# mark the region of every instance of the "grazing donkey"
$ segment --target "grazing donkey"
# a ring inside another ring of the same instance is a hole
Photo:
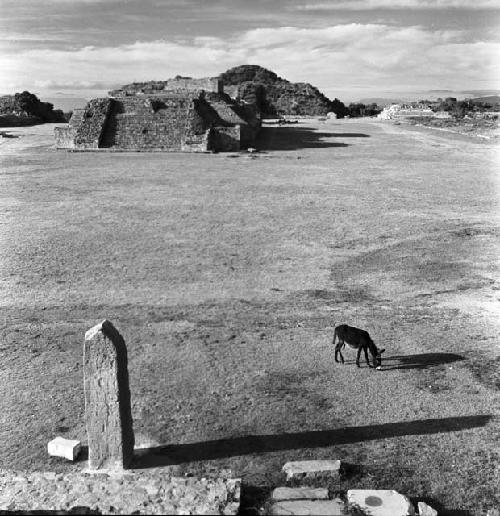
[[[345,345],[346,342],[351,347],[358,350],[357,354],[356,365],[360,367],[359,361],[362,349],[364,351],[366,362],[370,368],[374,367],[377,369],[381,369],[381,355],[386,349],[378,349],[372,340],[367,331],[363,330],[343,324],[336,327],[334,331],[333,344],[335,345],[336,338],[338,338],[338,342],[335,348],[335,362],[344,364],[344,359],[341,350]],[[370,365],[368,357],[368,349],[372,355],[374,366]],[[339,354],[341,361],[337,360]]]

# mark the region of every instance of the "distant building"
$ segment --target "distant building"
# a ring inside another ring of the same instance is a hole
[[[400,119],[420,117],[434,117],[435,113],[431,109],[424,105],[416,107],[409,105],[392,104],[391,106],[385,108],[377,117],[377,118],[386,120],[391,119]]]
[[[434,113],[434,117],[440,119],[451,119],[452,117],[450,113],[446,111],[439,111]]]
[[[255,146],[255,138],[260,126],[260,116],[253,106],[236,102],[223,92],[222,82],[219,78],[196,79],[177,77],[168,81],[131,84],[109,92],[109,97],[93,99],[82,109],[75,109],[67,126],[55,128],[56,148],[87,151],[100,149],[138,151],[175,151],[192,152],[215,151],[233,151]]]

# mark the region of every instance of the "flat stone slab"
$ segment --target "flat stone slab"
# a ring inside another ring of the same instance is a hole
[[[327,516],[345,516],[345,510],[344,512],[345,503],[338,499],[332,500],[320,500],[316,501],[306,500],[282,501],[276,502],[270,507],[270,515],[297,515],[306,516],[310,515]]]
[[[418,502],[418,512],[419,516],[438,516],[438,512],[430,506],[424,502],[419,501],[421,502]]]
[[[347,493],[348,503],[349,507],[355,508],[371,516],[414,516],[415,512],[414,508],[409,499],[405,496],[393,490],[349,490]]]
[[[299,487],[295,488],[283,487],[278,487],[272,491],[271,499],[275,501],[294,500],[328,500],[328,489],[324,488],[317,488]]]
[[[240,479],[215,478],[205,479],[172,477],[162,468],[143,470],[130,470],[123,472],[112,472],[58,474],[51,472],[21,473],[0,470],[0,511],[69,511],[77,506],[80,514],[85,508],[105,514],[130,514],[136,511],[141,514],[213,514],[236,515],[240,504]]]
[[[52,440],[48,444],[48,454],[51,456],[61,457],[73,461],[76,459],[81,450],[81,442],[77,440],[69,440],[59,436]]]
[[[322,476],[335,476],[339,475],[341,464],[341,460],[313,460],[309,461],[300,461],[288,462],[283,466],[282,470],[287,476],[287,480],[294,478],[298,478]]]

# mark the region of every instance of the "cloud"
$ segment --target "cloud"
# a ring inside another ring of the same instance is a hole
[[[120,85],[115,82],[103,81],[88,81],[84,80],[80,81],[76,80],[63,82],[51,80],[35,80],[34,85],[36,89],[49,90],[103,90],[115,88]]]
[[[500,5],[498,0],[476,0],[472,2],[469,0],[340,0],[326,3],[324,2],[317,3],[311,2],[306,4],[294,6],[296,10],[310,11],[333,10],[361,10],[384,9],[448,9],[452,8],[467,9],[500,9]]]
[[[259,64],[292,81],[309,82],[334,96],[336,90],[344,90],[365,85],[366,91],[411,88],[433,89],[445,86],[456,89],[471,88],[490,88],[497,84],[500,77],[498,58],[500,46],[496,41],[468,41],[466,34],[459,31],[433,31],[417,26],[400,28],[382,24],[367,24],[351,23],[317,29],[298,27],[259,28],[226,38],[200,37],[175,41],[171,40],[139,41],[126,45],[102,47],[89,46],[67,50],[62,49],[54,50],[40,48],[0,55],[0,67],[9,81],[0,85],[0,90],[12,89],[85,90],[101,94],[115,85],[134,81],[166,79],[177,74],[196,77],[217,75],[228,68],[242,64]]]
[[[57,42],[64,41],[70,38],[61,34],[55,34],[47,35],[34,32],[30,33],[12,32],[5,32],[0,35],[0,43],[23,42],[31,43],[38,42]]]

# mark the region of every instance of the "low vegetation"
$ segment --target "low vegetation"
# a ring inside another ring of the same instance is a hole
[[[66,122],[66,118],[62,110],[54,110],[53,104],[40,101],[37,96],[27,91],[21,93],[17,93],[0,97],[0,127],[7,127],[31,125],[35,125],[45,123],[53,123]]]

